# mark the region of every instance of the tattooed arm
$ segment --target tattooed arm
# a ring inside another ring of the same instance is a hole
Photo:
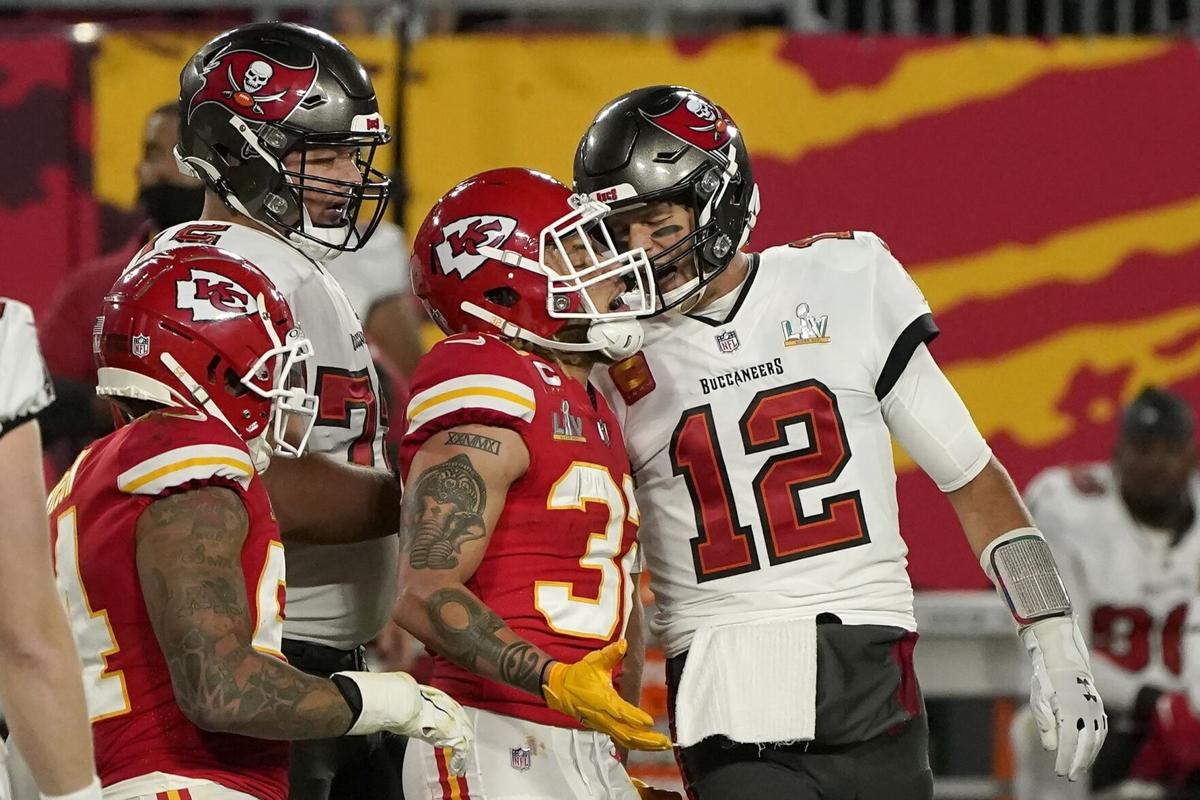
[[[279,659],[256,651],[251,645],[254,627],[244,587],[241,552],[248,530],[248,516],[241,499],[230,488],[206,487],[158,499],[145,509],[137,522],[137,565],[146,607],[169,668],[176,700],[186,716],[201,729],[276,740],[328,738],[345,734],[354,721],[354,713],[333,682],[304,674]]]
[[[394,620],[430,647],[461,666],[483,676],[541,696],[541,674],[551,658],[515,633],[465,585],[483,559],[493,530],[502,511],[508,489],[528,468],[529,454],[519,435],[509,429],[467,424],[434,435],[417,452],[408,473],[401,514],[401,596]]]

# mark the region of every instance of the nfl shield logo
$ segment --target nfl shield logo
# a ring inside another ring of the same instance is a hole
[[[725,353],[732,353],[740,348],[740,342],[736,330],[730,330],[714,336],[720,352]]]
[[[527,745],[522,747],[510,748],[511,762],[511,767],[518,771],[526,771],[530,769],[532,764],[532,751]]]
[[[131,348],[133,355],[143,358],[149,354],[150,350],[150,337],[147,335],[135,335],[131,341]]]

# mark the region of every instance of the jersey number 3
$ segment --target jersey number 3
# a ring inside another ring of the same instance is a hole
[[[810,380],[757,393],[740,419],[739,427],[745,455],[780,450],[768,458],[751,483],[770,564],[775,565],[870,542],[860,494],[856,490],[824,497],[820,514],[804,515],[798,492],[835,482],[852,455],[835,395],[820,381]],[[691,496],[699,535],[691,543],[697,581],[702,582],[760,569],[751,527],[737,521],[732,490],[710,405],[686,410],[672,436],[670,451],[674,474],[684,478]],[[789,449],[787,429],[798,423],[807,430],[808,445]]]

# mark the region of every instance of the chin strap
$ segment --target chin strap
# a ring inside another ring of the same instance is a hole
[[[496,328],[501,335],[511,338],[518,338],[549,349],[567,352],[597,352],[618,361],[628,357],[640,350],[644,339],[644,333],[639,322],[630,320],[607,322],[595,322],[588,326],[588,342],[565,342],[540,336],[469,301],[463,301],[460,309]]]

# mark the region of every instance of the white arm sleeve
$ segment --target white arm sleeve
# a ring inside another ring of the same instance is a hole
[[[923,343],[918,346],[891,390],[881,401],[884,419],[891,433],[903,448],[934,481],[943,492],[950,492],[960,488],[977,476],[991,459],[991,450],[979,432],[964,404]]]
[[[31,309],[22,302],[0,297],[0,436],[8,432],[46,407],[55,399],[47,369],[41,355]]]

